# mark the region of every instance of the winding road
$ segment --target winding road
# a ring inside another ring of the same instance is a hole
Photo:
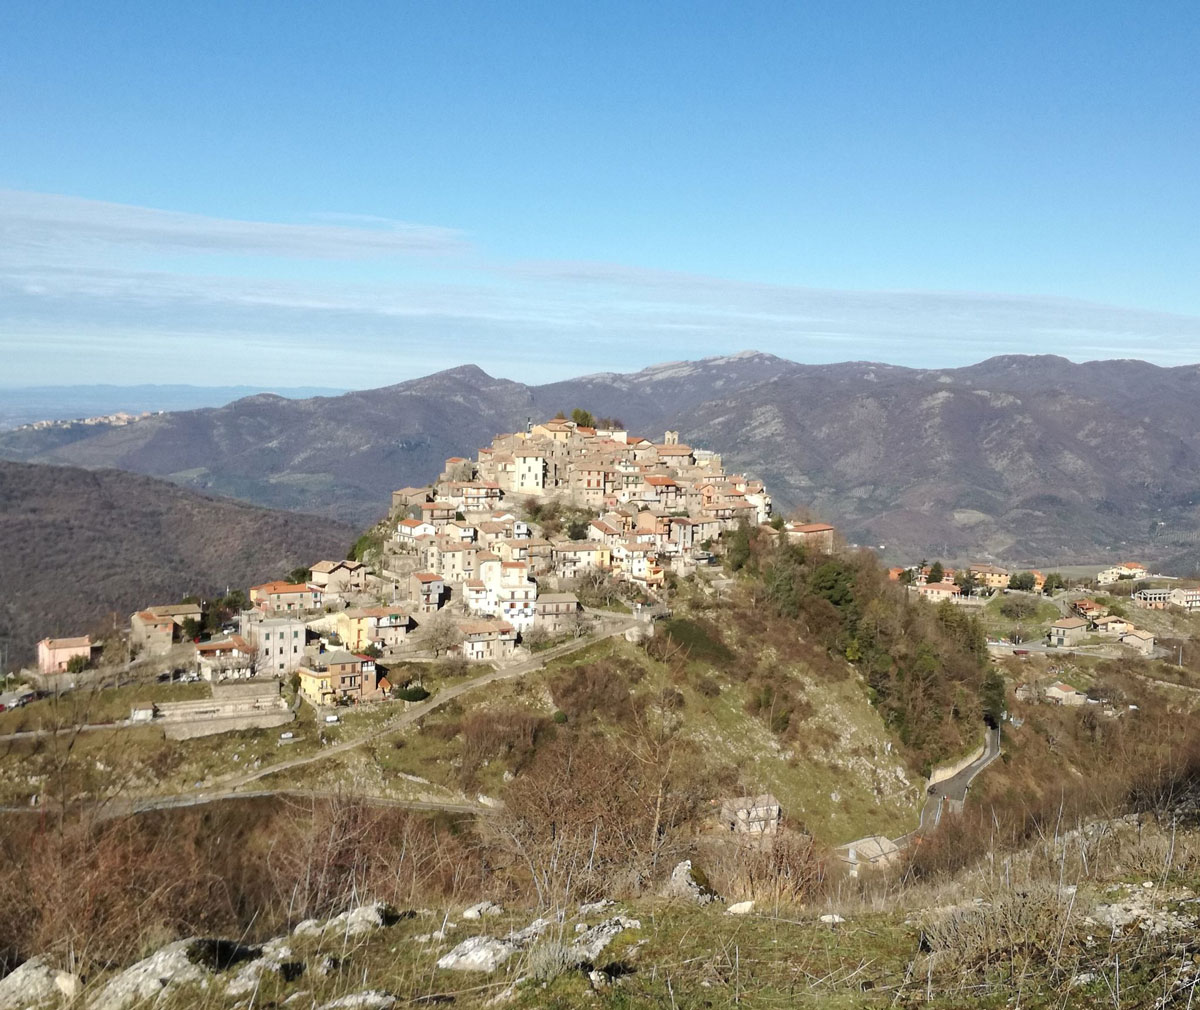
[[[919,828],[912,834],[921,834],[939,823],[945,804],[949,802],[952,810],[961,809],[970,785],[974,778],[1000,755],[1000,732],[998,728],[988,727],[985,732],[984,752],[980,757],[951,777],[930,786],[920,815]]]

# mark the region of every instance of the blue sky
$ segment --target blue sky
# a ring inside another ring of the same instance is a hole
[[[0,384],[135,382],[379,385],[471,360],[505,377],[538,380],[754,348],[805,361],[868,359],[947,367],[1003,352],[1056,352],[1073,358],[1140,357],[1170,365],[1200,360],[1200,18],[1193,3],[402,3],[160,3],[47,3],[0,6],[0,352]]]

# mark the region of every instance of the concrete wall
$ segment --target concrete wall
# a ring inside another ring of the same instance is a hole
[[[981,745],[976,750],[952,764],[942,766],[932,769],[928,784],[932,785],[950,779],[969,765],[983,756],[986,745]]]
[[[238,730],[253,729],[267,729],[281,726],[293,721],[295,717],[291,711],[285,709],[280,711],[193,720],[183,720],[163,723],[164,736],[171,740],[184,740]]]

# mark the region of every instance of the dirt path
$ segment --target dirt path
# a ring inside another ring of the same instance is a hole
[[[412,707],[377,729],[354,738],[325,748],[313,755],[288,760],[247,773],[227,775],[215,780],[202,789],[191,793],[128,800],[127,812],[195,805],[248,795],[263,796],[277,792],[316,795],[307,791],[290,789],[247,791],[243,787],[271,776],[321,762],[407,728],[438,708],[459,697],[493,683],[518,678],[543,669],[549,662],[622,634],[637,622],[632,617],[605,619],[597,635],[568,642],[550,649],[523,663],[490,671],[479,676],[442,689],[425,701]],[[413,802],[393,801],[400,805],[429,809],[441,809],[467,812],[486,810],[482,805],[469,806],[459,803],[428,801]],[[119,803],[113,805],[114,812],[121,812],[123,804]]]

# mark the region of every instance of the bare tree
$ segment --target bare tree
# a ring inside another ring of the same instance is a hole
[[[444,609],[434,616],[425,626],[423,641],[426,646],[437,658],[451,650],[462,641],[462,635],[453,616]]]

